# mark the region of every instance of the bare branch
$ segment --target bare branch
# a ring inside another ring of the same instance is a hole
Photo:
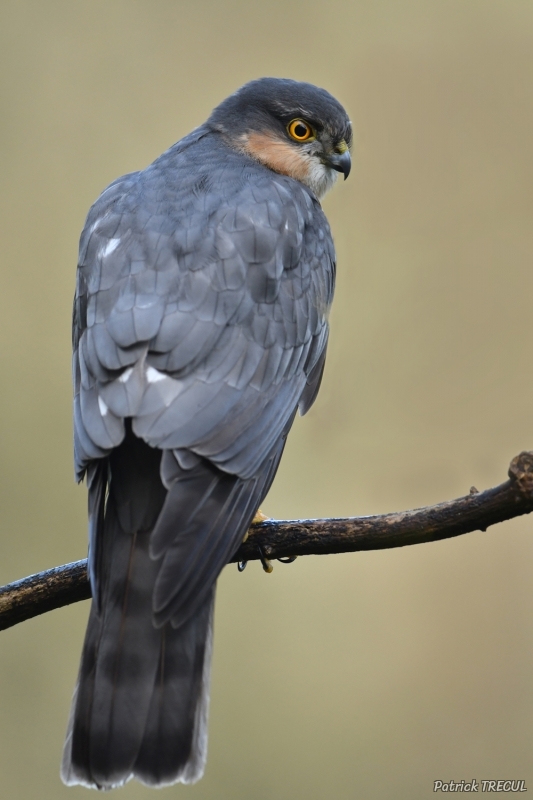
[[[450,538],[476,530],[485,531],[489,526],[533,511],[533,452],[523,452],[512,460],[509,470],[509,480],[499,486],[480,492],[473,487],[468,496],[424,508],[388,514],[353,518],[280,521],[270,520],[252,526],[249,536],[232,558],[231,562],[309,555],[318,555],[399,547]],[[33,575],[0,588],[0,630],[9,628],[18,623],[46,612],[91,597],[90,588],[87,578],[87,560],[81,560]]]

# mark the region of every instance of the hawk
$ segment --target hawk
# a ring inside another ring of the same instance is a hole
[[[202,776],[205,764],[214,596],[217,577],[239,546],[274,477],[297,409],[304,415],[316,397],[323,372],[328,336],[328,314],[334,291],[335,258],[331,232],[319,200],[341,174],[349,176],[352,128],[344,108],[325,90],[293,80],[266,78],[252,81],[224,100],[206,121],[143,170],[125,175],[110,184],[90,209],[80,242],[73,320],[74,438],[76,477],[87,480],[89,513],[89,573],[93,598],[63,756],[62,779],[66,783],[108,790],[134,778],[150,786],[195,782]]]

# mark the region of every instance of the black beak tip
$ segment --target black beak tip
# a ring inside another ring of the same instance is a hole
[[[341,154],[334,154],[329,158],[329,162],[332,168],[339,172],[343,173],[344,177],[344,180],[346,180],[350,173],[351,169],[351,157],[348,150]]]

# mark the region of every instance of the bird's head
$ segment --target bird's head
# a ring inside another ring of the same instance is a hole
[[[339,172],[347,178],[351,168],[350,151],[352,143],[352,126],[344,109],[336,99],[326,91],[310,84],[287,79],[263,78],[248,83],[221,103],[213,112],[207,124],[220,133],[231,147],[250,156],[276,172],[287,175],[304,183],[320,198],[334,184]]]

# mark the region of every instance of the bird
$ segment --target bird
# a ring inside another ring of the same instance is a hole
[[[324,369],[336,265],[332,235],[320,201],[339,176],[349,177],[353,128],[344,107],[326,90],[293,79],[262,78],[249,82],[221,102],[205,122],[168,149],[149,166],[113,181],[90,208],[80,240],[73,318],[74,456],[77,481],[86,480],[88,491],[88,568],[92,601],[64,747],[61,776],[64,783],[99,789],[117,788],[133,778],[151,787],[199,781],[205,769],[215,586],[218,575],[241,544],[272,483],[296,412],[306,413],[316,398]]]

